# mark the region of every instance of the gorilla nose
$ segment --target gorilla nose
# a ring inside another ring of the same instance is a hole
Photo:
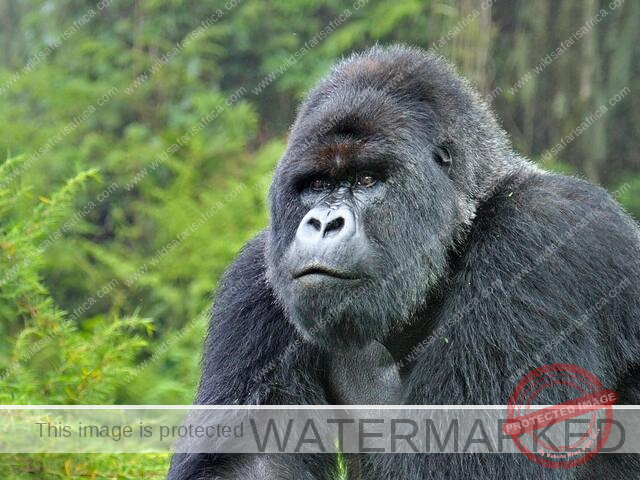
[[[356,233],[356,221],[353,213],[347,208],[332,209],[324,208],[315,208],[308,212],[301,222],[297,232],[297,236],[299,240],[314,242],[325,240],[342,241],[347,240]]]

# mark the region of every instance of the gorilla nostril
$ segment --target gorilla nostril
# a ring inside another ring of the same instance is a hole
[[[332,231],[337,231],[341,230],[345,223],[344,219],[342,217],[338,217],[328,223],[325,229],[325,233],[328,233]]]
[[[315,242],[323,239],[330,240],[329,243],[346,241],[357,233],[356,222],[356,218],[352,211],[345,207],[338,209],[332,209],[328,210],[323,207],[316,207],[311,210],[304,216],[299,225],[296,233],[296,237],[302,244],[306,243],[309,249]]]
[[[312,225],[317,231],[320,231],[322,227],[322,224],[318,219],[314,218],[310,218],[308,222],[308,224]]]

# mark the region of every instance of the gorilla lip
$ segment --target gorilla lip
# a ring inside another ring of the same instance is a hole
[[[331,277],[339,279],[348,280],[353,280],[358,279],[346,272],[340,271],[335,269],[321,265],[314,264],[305,267],[293,273],[293,279],[298,279],[306,276],[315,275],[319,275]]]

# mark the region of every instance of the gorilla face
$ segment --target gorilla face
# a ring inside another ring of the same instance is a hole
[[[270,195],[272,216],[266,261],[268,278],[287,316],[308,339],[324,346],[361,346],[373,340],[381,340],[421,306],[445,271],[448,253],[469,217],[469,209],[451,178],[451,155],[437,129],[442,128],[433,108],[426,102],[407,103],[406,95],[394,95],[384,89],[384,83],[363,85],[359,75],[342,75],[341,83],[331,79],[312,92],[294,124],[287,150],[278,167]]]

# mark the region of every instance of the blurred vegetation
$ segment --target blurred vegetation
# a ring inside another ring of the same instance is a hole
[[[235,7],[220,1],[155,0],[111,3],[102,9],[85,0],[6,0],[0,3],[0,157],[0,299],[0,404],[188,404],[192,400],[199,373],[198,362],[206,322],[201,323],[155,361],[149,360],[156,350],[207,306],[219,277],[241,246],[267,223],[266,195],[271,171],[285,147],[287,128],[304,93],[341,56],[377,43],[404,42],[428,48],[481,5],[473,0],[379,0],[355,9],[352,1],[239,0]],[[640,3],[627,1],[612,11],[604,0],[518,0],[496,3],[439,48],[491,102],[518,150],[537,160],[625,86],[632,92],[543,166],[589,178],[613,190],[626,183],[621,202],[640,219],[640,154],[636,148],[640,126],[640,100],[632,94],[640,88]],[[167,461],[166,455],[96,456],[18,455],[2,458],[1,478],[163,478]],[[338,28],[256,94],[253,89],[348,8],[351,14]],[[537,75],[532,69],[603,8],[610,13]],[[160,164],[152,162],[219,105],[223,111]],[[181,48],[164,64],[155,63],[179,44]],[[222,14],[210,27],[201,25],[219,9]],[[200,224],[197,220],[214,206],[216,211]],[[529,74],[530,78],[513,92],[513,85]],[[203,26],[196,39],[189,34]],[[147,368],[134,370],[145,359]]]

